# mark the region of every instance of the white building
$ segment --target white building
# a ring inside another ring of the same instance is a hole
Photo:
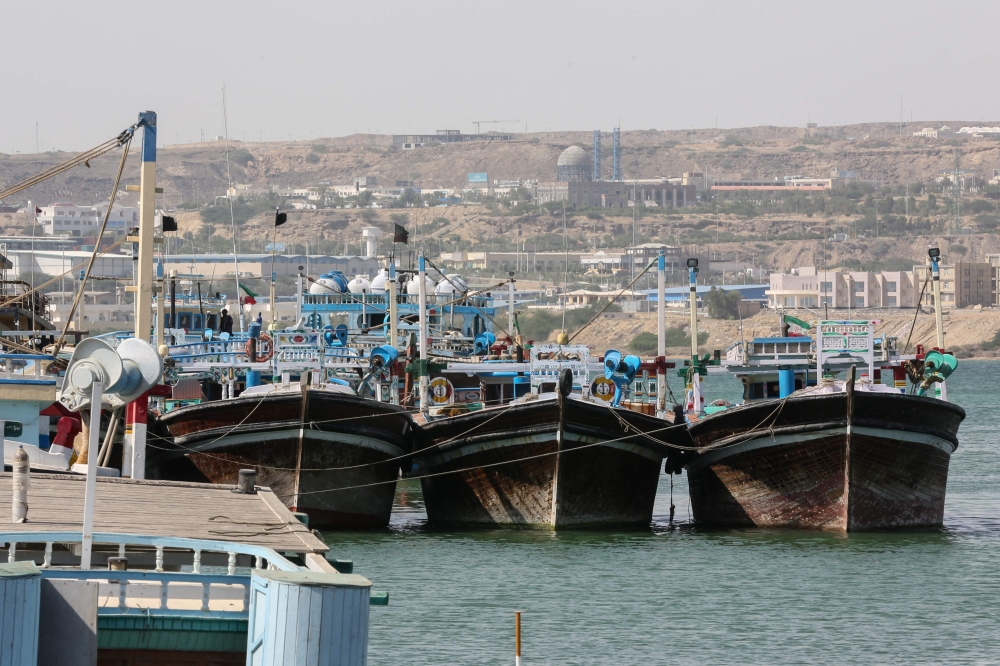
[[[40,208],[41,212],[37,216],[37,222],[43,226],[45,235],[63,235],[77,237],[94,236],[98,233],[109,203],[104,202],[95,206],[80,206],[69,203],[57,203]],[[137,226],[139,221],[139,208],[116,205],[112,209],[107,228],[110,231],[124,231],[133,226]]]

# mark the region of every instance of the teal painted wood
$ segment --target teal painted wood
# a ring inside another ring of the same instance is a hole
[[[31,561],[0,565],[0,666],[36,666],[37,660],[39,614],[41,587],[41,577],[38,569]]]
[[[309,572],[254,571],[250,618],[262,618],[260,622],[255,622],[247,641],[247,666],[365,666],[367,658],[370,582],[360,576]],[[259,604],[266,604],[267,610],[262,614]]]
[[[133,649],[230,652],[241,653],[246,649],[248,624],[246,620],[221,620],[198,618],[160,617],[145,617],[126,615],[102,616],[98,618],[98,646],[103,649]]]

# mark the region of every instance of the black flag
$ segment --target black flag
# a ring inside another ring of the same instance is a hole
[[[408,244],[408,232],[401,224],[395,224],[393,243],[401,243]]]
[[[275,221],[274,226],[277,227],[283,225],[287,220],[287,213],[278,212],[276,208]]]

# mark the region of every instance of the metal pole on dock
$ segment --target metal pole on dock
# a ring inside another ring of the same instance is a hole
[[[509,302],[508,323],[508,333],[513,339],[514,335],[514,323],[515,313],[514,309],[515,301],[515,282],[513,278],[513,272],[511,275],[509,282],[509,294],[508,298]]]
[[[428,385],[429,379],[427,375],[428,346],[428,319],[426,285],[426,272],[425,259],[422,249],[418,261],[418,299],[419,321],[419,357],[420,361],[419,394],[420,411],[426,415],[429,411],[428,398]]]
[[[939,248],[930,248],[928,251],[931,263],[932,284],[934,300],[937,340],[937,346],[943,352],[945,348],[945,339],[941,298],[940,272],[939,268],[940,252]]]
[[[689,290],[691,349],[691,369],[690,373],[692,402],[690,411],[695,414],[701,414],[701,397],[698,349],[697,302],[697,284],[698,258],[688,258],[687,263],[689,271]]]
[[[165,326],[164,316],[165,308],[165,297],[163,266],[162,260],[157,263],[156,275],[158,283],[156,301],[157,305],[156,328],[156,341],[157,349],[159,352],[164,344]]]
[[[515,666],[521,666],[521,611],[515,611],[515,646],[516,650],[515,661]]]
[[[94,511],[96,488],[101,407],[103,388],[103,383],[99,381],[94,381],[91,386],[90,420],[85,499],[80,569],[88,571],[91,567]]]
[[[931,262],[931,269],[935,311],[935,315],[937,339],[937,347],[943,354],[945,351],[945,336],[943,320],[943,305],[941,298],[940,269],[939,271],[940,251],[939,247],[929,248],[928,252]],[[946,381],[942,381],[939,385],[940,397],[944,400],[948,400]]]
[[[390,262],[387,281],[389,301],[388,305],[389,319],[389,342],[391,347],[397,348],[398,342],[397,315],[397,279],[394,259],[390,257]]]
[[[147,341],[150,335],[152,310],[154,237],[156,180],[156,162],[157,116],[155,112],[147,111],[139,114],[139,120],[143,128],[142,155],[139,204],[140,212],[137,277],[135,301],[135,337]]]
[[[656,416],[665,419],[666,409],[665,363],[663,361],[665,354],[665,253],[660,249],[658,258],[657,279],[657,354],[658,358],[657,367],[657,389]]]

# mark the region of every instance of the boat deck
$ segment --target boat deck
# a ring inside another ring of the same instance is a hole
[[[234,494],[229,486],[194,483],[97,477],[93,532],[237,542],[271,548],[277,552],[312,553],[322,554],[328,550],[326,544],[301,523],[268,488],[258,488],[255,494]],[[86,476],[32,473],[28,495],[28,522],[7,527],[18,532],[81,532],[82,526]],[[0,473],[0,516],[10,516],[12,495],[12,473]]]

